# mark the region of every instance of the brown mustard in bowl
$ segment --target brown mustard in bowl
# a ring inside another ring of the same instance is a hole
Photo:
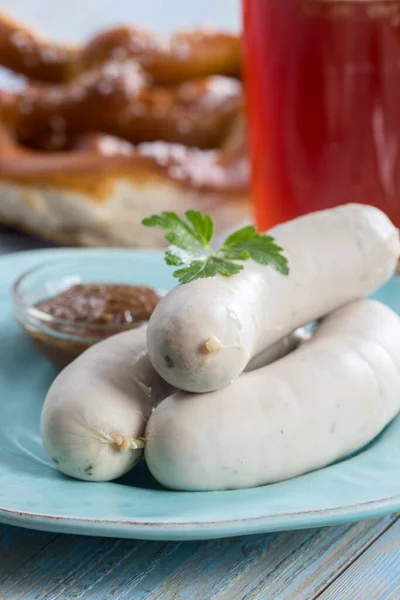
[[[160,292],[146,285],[133,283],[135,271],[134,260],[121,261],[120,256],[114,269],[111,256],[106,266],[104,260],[89,259],[82,264],[70,260],[44,264],[28,271],[17,280],[13,288],[14,312],[17,321],[43,355],[58,368],[62,369],[92,345],[110,336],[142,325],[147,322],[160,299]],[[105,272],[111,281],[102,281]]]

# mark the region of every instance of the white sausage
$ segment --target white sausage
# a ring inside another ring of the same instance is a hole
[[[167,487],[180,490],[218,490],[251,487],[286,479],[320,468],[361,448],[376,436],[400,410],[400,319],[391,309],[375,301],[362,300],[340,309],[325,319],[312,339],[284,358],[266,367],[241,376],[230,386],[218,391],[201,395],[179,392],[164,400],[153,413],[147,425],[145,455],[150,471],[159,482]]]
[[[371,206],[351,204],[311,214],[280,225],[270,232],[285,252],[289,261],[290,273],[285,277],[269,267],[250,261],[244,263],[244,270],[231,278],[219,276],[178,286],[163,298],[153,313],[148,326],[148,351],[154,367],[164,379],[179,389],[198,392],[210,391],[221,388],[233,381],[244,369],[249,360],[263,349],[296,328],[318,318],[347,303],[368,295],[389,279],[395,271],[400,249],[398,231],[383,212]]]
[[[145,327],[114,336],[88,350],[59,374],[48,392],[42,412],[41,423],[41,432],[44,448],[59,470],[75,478],[93,481],[101,481],[115,479],[131,469],[141,456],[141,448],[135,449],[136,439],[143,435],[146,423],[154,406],[175,390],[161,379],[152,366],[147,354]],[[267,351],[256,357],[248,366],[249,370],[273,361],[296,348],[306,337],[306,333],[300,329],[275,344]]]
[[[79,479],[98,481],[115,479],[130,470],[141,456],[140,441],[137,449],[134,440],[141,437],[153,406],[172,392],[173,388],[161,379],[152,366],[146,350],[146,329],[142,327],[109,338],[86,351],[58,375],[48,392],[41,414],[41,433],[43,445],[49,457],[63,473]]]

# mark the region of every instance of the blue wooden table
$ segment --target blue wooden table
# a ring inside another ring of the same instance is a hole
[[[203,542],[167,543],[60,535],[30,531],[8,526],[0,526],[0,598],[6,600],[132,600],[209,600],[262,600],[400,600],[400,516],[392,515],[385,518],[344,526]]]

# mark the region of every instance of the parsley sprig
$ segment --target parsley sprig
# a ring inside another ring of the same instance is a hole
[[[288,275],[289,271],[287,258],[282,254],[283,249],[278,246],[272,236],[258,233],[253,226],[247,226],[240,229],[228,236],[219,250],[215,251],[210,247],[214,231],[214,225],[211,217],[195,210],[188,210],[185,214],[185,220],[181,218],[174,212],[166,212],[146,218],[142,222],[144,226],[161,228],[167,232],[165,236],[170,245],[165,255],[165,261],[168,265],[179,267],[173,274],[181,283],[187,283],[196,279],[212,277],[218,273],[227,277],[237,274],[243,269],[243,265],[233,261],[243,261],[251,259],[261,264],[269,265],[283,275]]]

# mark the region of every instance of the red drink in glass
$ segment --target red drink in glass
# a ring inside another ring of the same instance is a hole
[[[308,212],[350,202],[372,204],[384,210],[396,225],[400,228],[400,0],[244,0],[244,38],[248,112],[253,174],[253,190],[258,228],[263,231],[278,223]]]

